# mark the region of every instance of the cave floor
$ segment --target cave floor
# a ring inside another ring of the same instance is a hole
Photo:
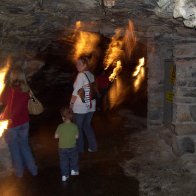
[[[96,112],[94,116],[93,123],[99,147],[98,152],[91,153],[86,151],[81,155],[80,162],[80,175],[71,177],[64,183],[61,182],[58,154],[57,141],[54,137],[54,133],[57,126],[61,121],[59,114],[54,111],[50,112],[46,112],[39,116],[32,116],[30,134],[30,141],[33,151],[39,170],[39,174],[35,177],[31,176],[26,170],[22,178],[16,178],[13,174],[0,180],[0,192],[2,196],[40,196],[45,195],[50,196],[58,196],[62,195],[75,196],[134,196],[139,195],[139,184],[136,178],[124,175],[121,165],[125,160],[131,159],[133,155],[127,147],[130,134],[132,130],[127,129],[123,129],[123,118],[118,115],[115,111],[105,112]]]

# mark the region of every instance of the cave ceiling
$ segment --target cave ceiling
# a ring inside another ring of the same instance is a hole
[[[147,36],[146,32],[151,31],[164,32],[173,34],[174,33],[185,35],[195,35],[196,19],[196,4],[195,0],[136,0],[118,0],[114,1],[115,5],[108,7],[103,4],[104,0],[20,0],[0,0],[0,43],[1,55],[6,54],[10,51],[14,51],[20,53],[24,53],[24,51],[28,51],[29,55],[32,56],[36,53],[42,51],[52,42],[56,40],[60,40],[69,35],[70,32],[74,30],[77,21],[82,21],[84,25],[83,30],[97,32],[106,36],[111,36],[117,28],[122,28],[126,26],[128,21],[129,20],[133,21],[136,30],[139,36]]]

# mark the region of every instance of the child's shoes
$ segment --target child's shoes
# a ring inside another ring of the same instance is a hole
[[[63,182],[68,181],[66,180],[70,177],[66,176],[62,176],[62,180]]]
[[[74,176],[79,175],[79,171],[71,170],[71,175]]]

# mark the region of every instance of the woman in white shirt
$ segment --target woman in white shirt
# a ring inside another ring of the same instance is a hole
[[[78,151],[80,152],[84,152],[84,141],[83,134],[85,134],[88,142],[88,150],[89,152],[93,152],[97,151],[97,144],[94,132],[94,130],[91,124],[93,115],[96,109],[96,100],[91,98],[89,94],[90,94],[90,83],[91,83],[95,82],[94,75],[90,72],[88,68],[89,64],[88,65],[89,59],[86,57],[80,57],[77,62],[76,67],[78,71],[78,74],[75,81],[73,86],[74,88],[71,99],[70,103],[70,107],[72,108],[74,115],[74,120],[77,125],[79,129],[78,147]],[[79,96],[78,91],[83,88],[84,90],[85,95],[86,99],[82,101],[81,97]]]

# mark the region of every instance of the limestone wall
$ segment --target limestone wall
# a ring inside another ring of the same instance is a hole
[[[159,37],[160,34],[158,34],[158,38],[156,34],[153,38],[148,39],[148,59],[147,63],[148,69],[148,110],[147,118],[148,118],[147,122],[148,129],[156,129],[163,126],[164,106],[165,97],[164,92],[164,68],[165,60],[172,60],[172,47],[173,41],[169,38]]]
[[[179,43],[176,44],[174,48],[174,57],[176,65],[176,82],[174,91],[175,95],[174,100],[174,106],[173,121],[175,124],[177,133],[180,135],[189,134],[196,134],[196,49],[195,51],[196,45],[196,39],[193,39],[193,38],[188,41],[183,40]]]

